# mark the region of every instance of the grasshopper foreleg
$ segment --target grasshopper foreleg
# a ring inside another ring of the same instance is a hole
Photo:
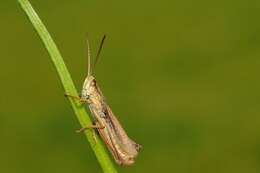
[[[64,96],[73,98],[74,99],[78,100],[82,103],[87,103],[85,102],[89,103],[90,102],[86,99],[82,99],[81,97],[68,94],[69,93],[65,93]]]

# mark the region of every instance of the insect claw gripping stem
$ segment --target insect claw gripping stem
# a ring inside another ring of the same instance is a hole
[[[102,129],[106,127],[104,126],[99,126],[95,124],[91,124],[93,125],[90,125],[86,127],[84,127],[78,130],[76,130],[76,133],[81,133],[88,129],[92,129],[92,135],[96,145],[97,141],[97,138],[95,132],[94,128],[95,129]]]
[[[67,93],[64,93],[65,98],[66,97],[70,97],[74,99],[80,100],[82,99],[78,96],[71,95]]]
[[[65,98],[66,97],[70,97],[74,99],[78,100],[82,103],[85,103],[89,101],[85,100],[78,96],[71,95],[67,93],[64,93]]]
[[[104,126],[94,125],[90,125],[86,127],[84,127],[76,131],[78,133],[84,132],[85,130],[90,129],[103,129],[106,127]]]

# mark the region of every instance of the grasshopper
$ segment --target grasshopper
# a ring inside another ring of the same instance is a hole
[[[139,149],[140,150],[141,146],[129,138],[125,131],[107,103],[104,96],[101,91],[97,83],[95,78],[92,74],[91,64],[90,59],[90,48],[88,39],[87,38],[88,60],[88,73],[83,85],[82,91],[80,97],[67,94],[64,94],[73,98],[78,99],[83,103],[87,103],[90,111],[93,118],[93,124],[86,127],[81,128],[78,132],[83,132],[84,130],[92,128],[97,130],[100,136],[105,143],[107,147],[111,153],[116,162],[120,165],[130,165],[134,163],[134,159],[138,154]],[[106,35],[104,35],[100,44],[96,58],[94,64],[94,68],[100,55],[100,54]]]

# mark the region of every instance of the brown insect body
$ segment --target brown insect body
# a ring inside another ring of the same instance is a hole
[[[83,85],[83,89],[81,95],[81,99],[87,100],[89,107],[94,119],[97,126],[104,127],[102,128],[97,128],[98,132],[112,154],[116,162],[121,165],[130,165],[134,163],[134,158],[136,157],[141,146],[129,138],[119,122],[106,102],[104,97],[93,76],[89,75],[86,79]]]
[[[89,43],[87,39],[88,53],[88,73],[87,77],[84,82],[83,87],[81,94],[81,97],[65,94],[65,95],[76,99],[80,99],[81,102],[87,102],[92,115],[94,120],[95,125],[91,126],[85,127],[78,131],[81,132],[89,128],[95,128],[99,133],[101,137],[112,154],[116,162],[121,165],[130,165],[134,163],[134,159],[138,154],[138,152],[141,146],[129,138],[119,122],[106,102],[104,97],[93,75],[91,75],[90,52]],[[95,65],[98,59],[105,37],[104,36],[100,45],[94,65]]]

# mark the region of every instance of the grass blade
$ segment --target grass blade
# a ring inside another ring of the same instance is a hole
[[[28,0],[18,0],[19,3],[31,22],[34,28],[37,32],[45,46],[56,69],[66,93],[69,93],[73,95],[77,95],[78,94],[68,71],[60,53],[56,45],[42,22]],[[94,141],[91,133],[88,129],[85,133],[88,140],[95,154],[100,165],[105,173],[115,173],[117,172],[112,161],[111,160],[105,148],[100,139],[97,136],[97,142]],[[79,101],[69,98],[70,102],[75,113],[82,127],[86,127],[86,126],[91,124],[91,120],[84,108]]]

